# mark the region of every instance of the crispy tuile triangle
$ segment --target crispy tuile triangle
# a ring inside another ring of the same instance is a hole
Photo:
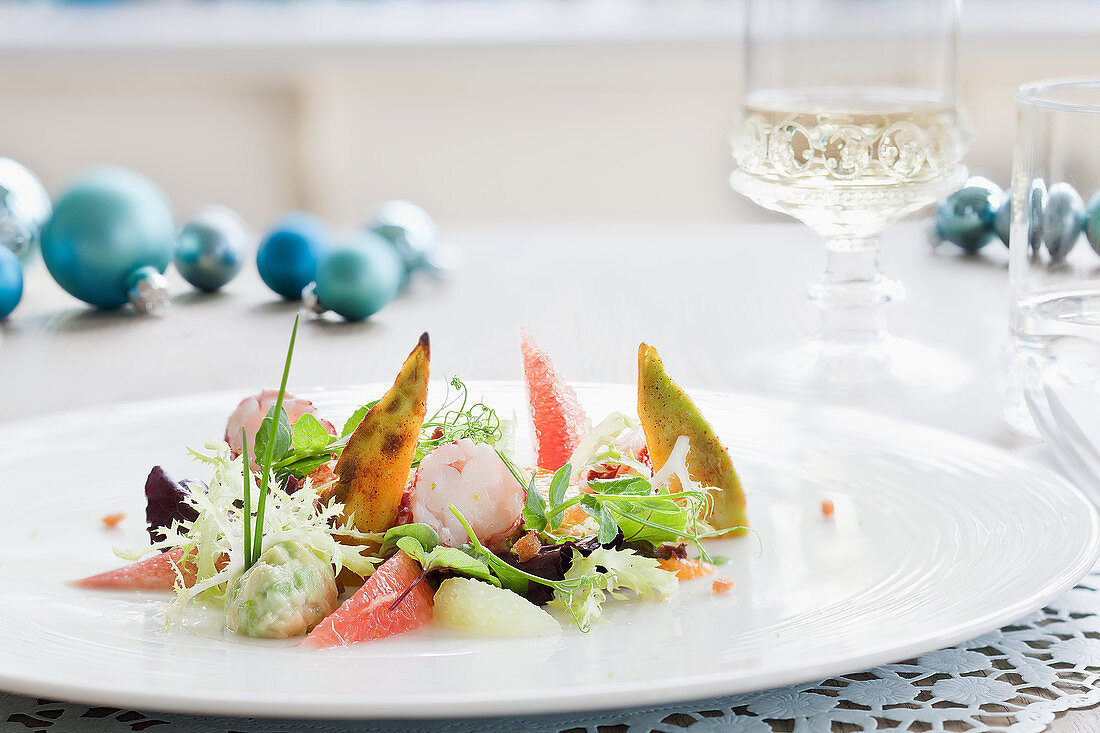
[[[744,493],[728,452],[690,398],[668,375],[655,348],[642,342],[638,354],[638,414],[644,431],[654,470],[659,470],[668,458],[679,436],[686,435],[691,443],[687,459],[688,472],[695,481],[715,489],[711,511],[704,519],[716,529],[747,527]],[[679,489],[679,481],[674,477],[672,481],[674,491]]]

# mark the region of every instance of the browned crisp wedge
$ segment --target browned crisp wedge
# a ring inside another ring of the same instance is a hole
[[[703,485],[715,488],[711,510],[704,519],[717,530],[747,526],[744,493],[728,452],[691,399],[668,375],[655,348],[643,343],[639,345],[638,398],[638,415],[643,428],[654,471],[660,469],[669,457],[679,436],[686,435],[691,443],[686,465],[691,478]],[[679,481],[673,478],[673,490],[679,490]]]
[[[326,499],[333,498],[344,504],[344,518],[352,517],[355,528],[362,532],[383,532],[393,526],[396,520],[425,416],[428,387],[430,350],[428,333],[424,333],[404,363],[393,385],[377,404],[368,411],[351,436],[336,464],[336,481],[326,493]]]

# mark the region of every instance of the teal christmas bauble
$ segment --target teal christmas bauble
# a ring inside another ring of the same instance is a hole
[[[247,237],[247,231],[243,220],[233,211],[225,207],[211,206],[201,210],[187,220],[180,229],[173,261],[178,271],[191,285],[205,292],[215,292],[232,280],[243,267]]]
[[[994,230],[1005,246],[1009,246],[1012,214],[1012,196],[1007,194],[994,216]]]
[[[292,212],[284,216],[270,229],[259,246],[256,261],[260,277],[269,288],[284,298],[291,300],[299,299],[304,288],[316,279],[318,263],[331,247],[330,233],[324,222],[316,216],[302,212]]]
[[[936,207],[936,230],[942,238],[957,245],[969,253],[976,253],[993,239],[996,235],[993,229],[993,220],[1005,196],[1000,188],[985,179],[977,178],[968,181],[964,187],[949,196]]]
[[[23,280],[22,269],[19,259],[14,252],[5,247],[0,247],[0,321],[12,313],[21,300],[23,288]]]
[[[317,311],[332,310],[347,320],[356,321],[367,318],[383,308],[399,291],[405,272],[404,262],[389,242],[370,232],[360,232],[325,256],[319,264],[313,293],[317,301]]]
[[[1100,255],[1100,190],[1091,196],[1086,206],[1085,221],[1085,233],[1090,246]]]
[[[25,167],[13,160],[0,157],[0,245],[14,252],[24,264],[32,260],[38,250],[40,233],[51,212],[51,202],[48,194],[38,178]]]
[[[123,168],[103,168],[88,172],[68,188],[55,204],[53,213],[41,232],[41,252],[47,269],[60,286],[78,299],[100,308],[113,309],[128,303],[128,279],[138,268],[151,267],[162,274],[171,260],[175,236],[173,214],[168,200],[158,187],[142,175]]]
[[[410,273],[429,264],[432,252],[436,249],[439,238],[438,228],[431,216],[421,207],[409,201],[403,200],[393,200],[384,203],[376,210],[368,223],[367,228],[389,241],[402,258],[406,273]]]
[[[1052,262],[1057,263],[1063,262],[1078,240],[1085,226],[1085,204],[1079,193],[1068,183],[1060,182],[1050,185],[1042,211],[1041,225],[1042,229],[1042,237]]]

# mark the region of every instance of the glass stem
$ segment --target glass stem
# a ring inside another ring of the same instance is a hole
[[[826,344],[854,345],[883,340],[889,335],[886,325],[885,306],[904,297],[904,288],[899,282],[886,277],[880,271],[878,259],[878,238],[872,237],[855,239],[827,238],[825,271],[822,277],[808,285],[808,296],[823,312],[821,337]]]

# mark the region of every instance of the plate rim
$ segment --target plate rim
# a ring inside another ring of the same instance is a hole
[[[658,689],[639,683],[532,700],[528,694],[496,695],[490,700],[441,697],[429,704],[419,704],[414,711],[398,703],[376,705],[365,711],[363,701],[350,700],[327,705],[324,710],[309,710],[307,704],[272,695],[271,699],[257,699],[245,710],[240,710],[240,698],[227,695],[192,697],[134,690],[114,692],[86,684],[32,680],[0,671],[0,690],[23,695],[53,698],[73,703],[122,707],[178,714],[321,720],[437,720],[447,718],[492,718],[651,707],[731,695],[749,694],[863,671],[961,643],[1003,627],[1043,607],[1073,588],[1096,564],[1100,554],[1100,512],[1087,496],[1060,473],[1016,452],[947,429],[853,407],[773,398],[739,391],[686,388],[692,398],[724,398],[778,408],[795,409],[801,416],[840,417],[923,433],[930,438],[949,436],[958,442],[960,451],[977,450],[1044,476],[1088,508],[1090,536],[1074,564],[1058,573],[1058,582],[1047,585],[1045,591],[951,628],[948,632],[928,634],[905,644],[886,644],[845,658],[793,669],[768,672],[738,681],[718,673],[687,677]],[[218,389],[151,399],[114,402],[0,422],[0,436],[13,431],[42,429],[59,420],[86,418],[110,409],[118,417],[197,402],[221,399],[240,401],[240,390]],[[388,388],[386,381],[299,389],[294,393],[310,400],[329,393]],[[634,388],[626,382],[572,382],[577,391]],[[523,387],[519,380],[467,380],[467,386]]]

